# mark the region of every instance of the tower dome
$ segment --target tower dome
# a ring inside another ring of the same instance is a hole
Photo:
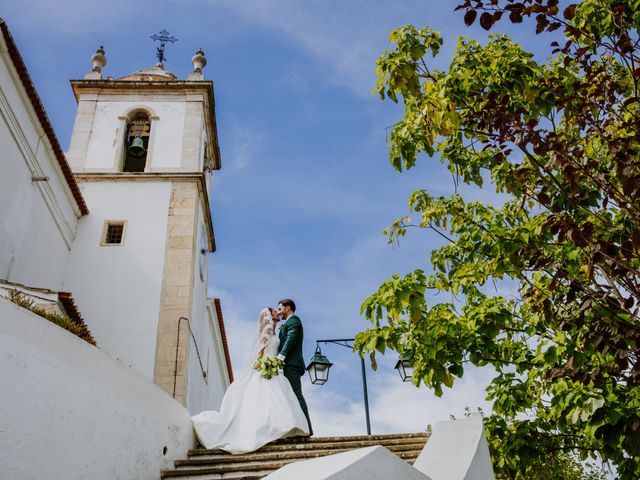
[[[142,70],[137,71],[125,77],[119,78],[119,80],[136,81],[172,81],[177,80],[177,76],[171,72],[164,69],[161,63],[157,63],[154,67],[150,67]]]

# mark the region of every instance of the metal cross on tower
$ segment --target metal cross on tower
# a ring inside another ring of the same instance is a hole
[[[159,41],[161,46],[157,47],[156,54],[158,61],[161,65],[167,59],[164,54],[166,42],[175,43],[178,39],[170,35],[168,31],[163,30],[157,34],[152,35],[150,38],[155,41]]]

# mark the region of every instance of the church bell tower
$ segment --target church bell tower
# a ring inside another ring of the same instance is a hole
[[[193,73],[184,81],[164,68],[164,43],[173,39],[163,30],[156,65],[121,78],[102,77],[102,70],[108,61],[102,47],[92,56],[93,70],[84,77],[71,83],[78,107],[67,158],[91,213],[81,220],[68,264],[64,288],[74,292],[78,305],[101,348],[155,383],[184,404],[196,411],[201,403],[211,406],[224,390],[225,379],[215,379],[208,365],[225,361],[215,341],[215,307],[207,295],[208,254],[216,249],[209,199],[211,174],[221,167],[215,112],[213,82],[205,80],[202,71],[207,61],[201,49],[192,57]],[[217,381],[221,387],[210,387]]]

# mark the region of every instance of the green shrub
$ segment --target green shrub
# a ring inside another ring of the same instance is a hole
[[[85,323],[81,320],[76,320],[72,319],[66,315],[48,311],[41,307],[37,306],[34,300],[28,297],[23,293],[16,289],[12,289],[8,291],[9,295],[9,300],[21,307],[26,309],[46,319],[72,333],[82,339],[95,346],[96,342]]]

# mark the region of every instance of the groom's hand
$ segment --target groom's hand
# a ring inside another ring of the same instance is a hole
[[[278,360],[282,361],[283,363],[285,359],[285,356],[281,354],[278,354],[277,356]]]

